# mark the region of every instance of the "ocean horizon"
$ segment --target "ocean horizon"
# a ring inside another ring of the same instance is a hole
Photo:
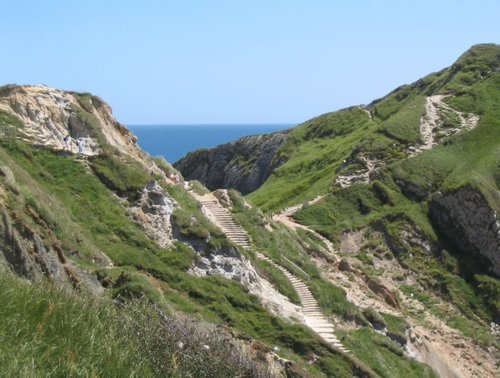
[[[184,156],[189,152],[201,148],[209,148],[232,141],[245,136],[259,134],[264,134],[287,129],[294,126],[295,124],[285,124],[148,124],[136,124],[127,126],[138,138],[138,143],[141,148],[153,156],[163,156],[172,164]]]

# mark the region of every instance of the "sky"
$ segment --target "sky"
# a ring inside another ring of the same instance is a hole
[[[414,1],[364,0],[252,0],[182,0],[84,0],[0,0],[0,84],[43,84],[62,89],[94,93],[109,103],[118,121],[128,124],[298,123],[320,114],[353,105],[368,103],[397,87],[450,65],[474,43],[500,43],[500,0],[422,0]]]

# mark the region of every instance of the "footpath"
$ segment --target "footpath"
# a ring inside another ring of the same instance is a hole
[[[260,252],[256,253],[257,258],[266,261],[281,271],[293,286],[299,297],[306,326],[310,328],[324,340],[342,352],[350,354],[350,352],[340,341],[334,333],[334,326],[330,320],[323,314],[316,300],[309,289],[306,282],[292,273],[284,267]],[[243,228],[235,222],[233,216],[228,210],[221,206],[217,199],[210,193],[200,196],[193,192],[189,192],[197,199],[212,222],[219,226],[229,239],[234,243],[243,248],[248,249],[252,247],[252,243],[249,236]]]

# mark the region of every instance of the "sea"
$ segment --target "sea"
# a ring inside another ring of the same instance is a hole
[[[224,124],[194,125],[126,125],[138,138],[138,143],[141,148],[153,156],[164,156],[168,162],[173,163],[180,159],[189,152],[200,148],[213,147],[235,140],[244,136],[269,133],[280,130],[284,130],[294,126],[293,124]]]

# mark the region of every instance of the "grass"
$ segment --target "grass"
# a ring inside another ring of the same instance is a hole
[[[405,376],[412,377],[438,377],[431,369],[432,368],[403,356],[403,351],[400,346],[387,338],[374,332],[367,328],[362,328],[354,331],[338,331],[337,333],[340,339],[345,346],[358,356],[358,358],[367,364],[378,374],[382,377],[392,377],[397,378]]]
[[[6,273],[0,273],[0,299],[2,303],[0,310],[0,360],[3,376],[67,376],[145,377],[160,376],[184,377],[269,376],[269,372],[262,362],[251,360],[249,356],[237,346],[229,344],[220,330],[210,330],[191,321],[172,318],[160,313],[143,300],[126,302],[120,305],[104,299],[63,290],[48,282],[42,281],[35,285]]]
[[[116,157],[110,154],[98,155],[90,159],[92,169],[96,175],[108,187],[122,196],[135,196],[140,190],[144,188],[148,180],[153,179],[140,164],[131,158],[125,159]]]
[[[420,126],[421,117],[425,114],[425,100],[422,96],[418,96],[399,110],[398,112],[388,119],[381,123],[381,129],[387,133],[393,138],[404,143],[416,143],[421,141]]]
[[[334,178],[334,172],[342,160],[346,158],[362,136],[366,134],[370,128],[374,129],[374,124],[369,118],[368,113],[359,108],[350,108],[313,119],[293,129],[286,141],[279,151],[280,157],[288,159],[283,165],[276,169],[264,185],[255,192],[249,195],[250,201],[265,210],[274,210],[304,201],[328,190]]]
[[[3,111],[0,111],[0,125],[8,125],[13,126],[16,128],[22,129],[24,126],[21,120],[21,119],[14,115]]]
[[[39,224],[38,228],[44,239],[48,241],[52,231],[60,242],[65,253],[72,251],[71,259],[90,270],[99,271],[101,281],[106,283],[115,297],[133,298],[144,295],[167,310],[189,312],[201,319],[224,324],[266,344],[280,346],[282,356],[301,362],[313,352],[329,360],[328,348],[307,328],[285,322],[269,314],[247,290],[238,283],[219,277],[196,278],[185,272],[195,258],[192,250],[182,243],[177,243],[168,249],[160,248],[145,236],[140,227],[129,219],[119,199],[77,159],[48,150],[34,149],[18,143],[0,151],[0,157],[12,167],[22,196],[28,194],[33,198],[27,202],[45,214],[46,222],[54,225],[51,232]],[[179,204],[190,215],[189,219],[202,220],[199,206],[180,186],[163,184]],[[104,253],[115,263],[115,269],[103,269],[92,259]],[[217,243],[226,239],[215,230],[208,229],[214,242],[207,247],[215,249],[225,247]],[[24,211],[24,206],[19,198],[13,198],[10,204],[21,215]],[[321,369],[317,363],[306,367],[316,375],[321,373]],[[188,228],[187,233],[190,238],[196,238],[196,233]],[[123,271],[126,278],[116,283]],[[349,369],[345,374],[351,374]]]
[[[138,346],[123,329],[118,311],[111,303],[65,291],[48,283],[32,284],[3,272],[0,276],[0,296],[2,304],[0,311],[0,362],[4,376],[147,376],[152,374],[146,360],[141,358]]]
[[[267,262],[259,259],[254,259],[253,264],[258,274],[265,279],[270,282],[277,291],[289,299],[294,304],[300,305],[300,299],[292,284],[281,271],[274,266]]]
[[[298,234],[282,225],[266,219],[263,214],[253,208],[249,208],[243,204],[243,199],[234,191],[229,191],[234,206],[232,210],[236,221],[242,225],[250,235],[257,250],[263,252],[279,264],[299,275],[282,260],[283,255],[309,274],[308,286],[324,312],[328,315],[336,314],[347,320],[362,319],[362,316],[353,304],[346,299],[346,294],[344,290],[322,279],[321,275],[302,244]],[[262,226],[268,222],[272,222],[273,231],[269,232]]]

